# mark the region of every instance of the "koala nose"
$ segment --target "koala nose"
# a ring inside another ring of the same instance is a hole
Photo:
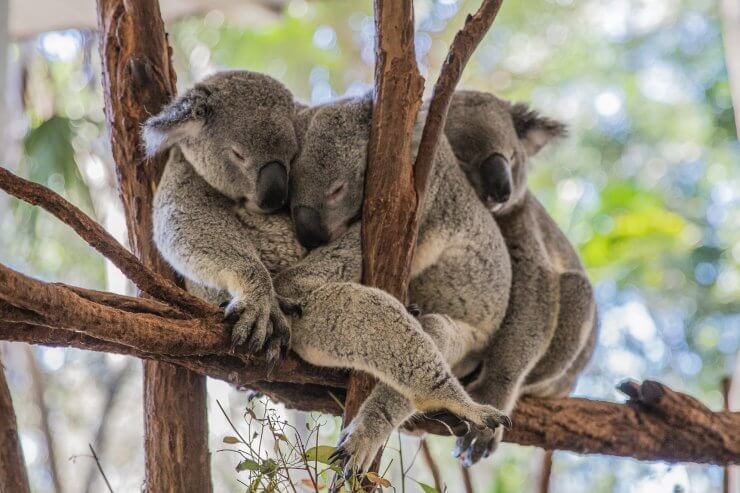
[[[256,188],[257,204],[260,209],[271,212],[280,208],[286,203],[288,194],[288,178],[286,168],[280,163],[276,161],[272,161],[262,166],[258,173]]]
[[[299,242],[308,249],[312,249],[325,244],[329,242],[330,236],[323,224],[319,212],[314,208],[303,206],[297,206],[293,208],[293,217]]]
[[[480,175],[484,193],[496,203],[505,203],[510,197],[512,190],[512,176],[508,160],[502,155],[498,153],[494,153],[484,160],[480,166]]]

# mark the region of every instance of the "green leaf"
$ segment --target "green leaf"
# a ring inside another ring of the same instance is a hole
[[[325,464],[330,464],[329,457],[334,451],[335,447],[323,445],[321,446],[314,447],[306,451],[304,458],[307,461],[311,462],[316,461]]]
[[[417,481],[418,484],[424,493],[441,493],[434,487]]]
[[[253,471],[259,471],[261,467],[260,468],[260,464],[253,460],[249,459],[245,459],[236,466],[236,471],[246,471],[244,470]]]

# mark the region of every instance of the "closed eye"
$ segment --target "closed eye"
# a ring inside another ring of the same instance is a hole
[[[233,148],[230,149],[230,150],[232,157],[238,161],[242,162],[246,161],[242,153],[240,153],[237,149]]]
[[[328,204],[334,204],[340,200],[345,194],[347,189],[347,184],[345,180],[340,182],[335,182],[327,193],[326,198]]]

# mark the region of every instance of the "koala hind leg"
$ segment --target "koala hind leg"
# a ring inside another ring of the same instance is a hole
[[[336,455],[344,460],[345,473],[346,477],[353,472],[366,472],[380,449],[393,431],[411,417],[415,410],[414,406],[407,398],[385,383],[379,383],[363,403],[354,419],[341,433],[337,447]],[[456,322],[444,315],[426,314],[418,318],[423,329],[432,339],[443,356],[452,364],[456,363],[455,356],[461,354],[460,344],[471,335],[465,333],[476,330],[464,323]]]
[[[293,323],[293,349],[306,361],[321,366],[352,368],[370,373],[404,395],[421,411],[448,410],[480,428],[494,428],[503,423],[508,423],[508,418],[494,407],[474,402],[451,372],[450,367],[430,336],[424,332],[419,322],[407,312],[405,306],[385,292],[353,283],[327,283],[303,297],[303,315]]]

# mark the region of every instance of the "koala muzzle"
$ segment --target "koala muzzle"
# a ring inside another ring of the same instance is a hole
[[[512,190],[512,176],[508,160],[502,155],[498,153],[494,153],[487,158],[481,163],[480,168],[481,183],[483,187],[484,194],[491,198],[496,203],[504,203],[510,198]]]
[[[329,233],[324,226],[319,213],[316,209],[304,206],[297,206],[293,208],[293,218],[296,229],[297,238],[302,245],[308,249],[312,249],[330,242],[330,237]]]
[[[260,209],[270,212],[277,210],[286,203],[288,194],[288,179],[286,167],[276,161],[272,161],[262,166],[258,173],[256,188],[257,204]]]

